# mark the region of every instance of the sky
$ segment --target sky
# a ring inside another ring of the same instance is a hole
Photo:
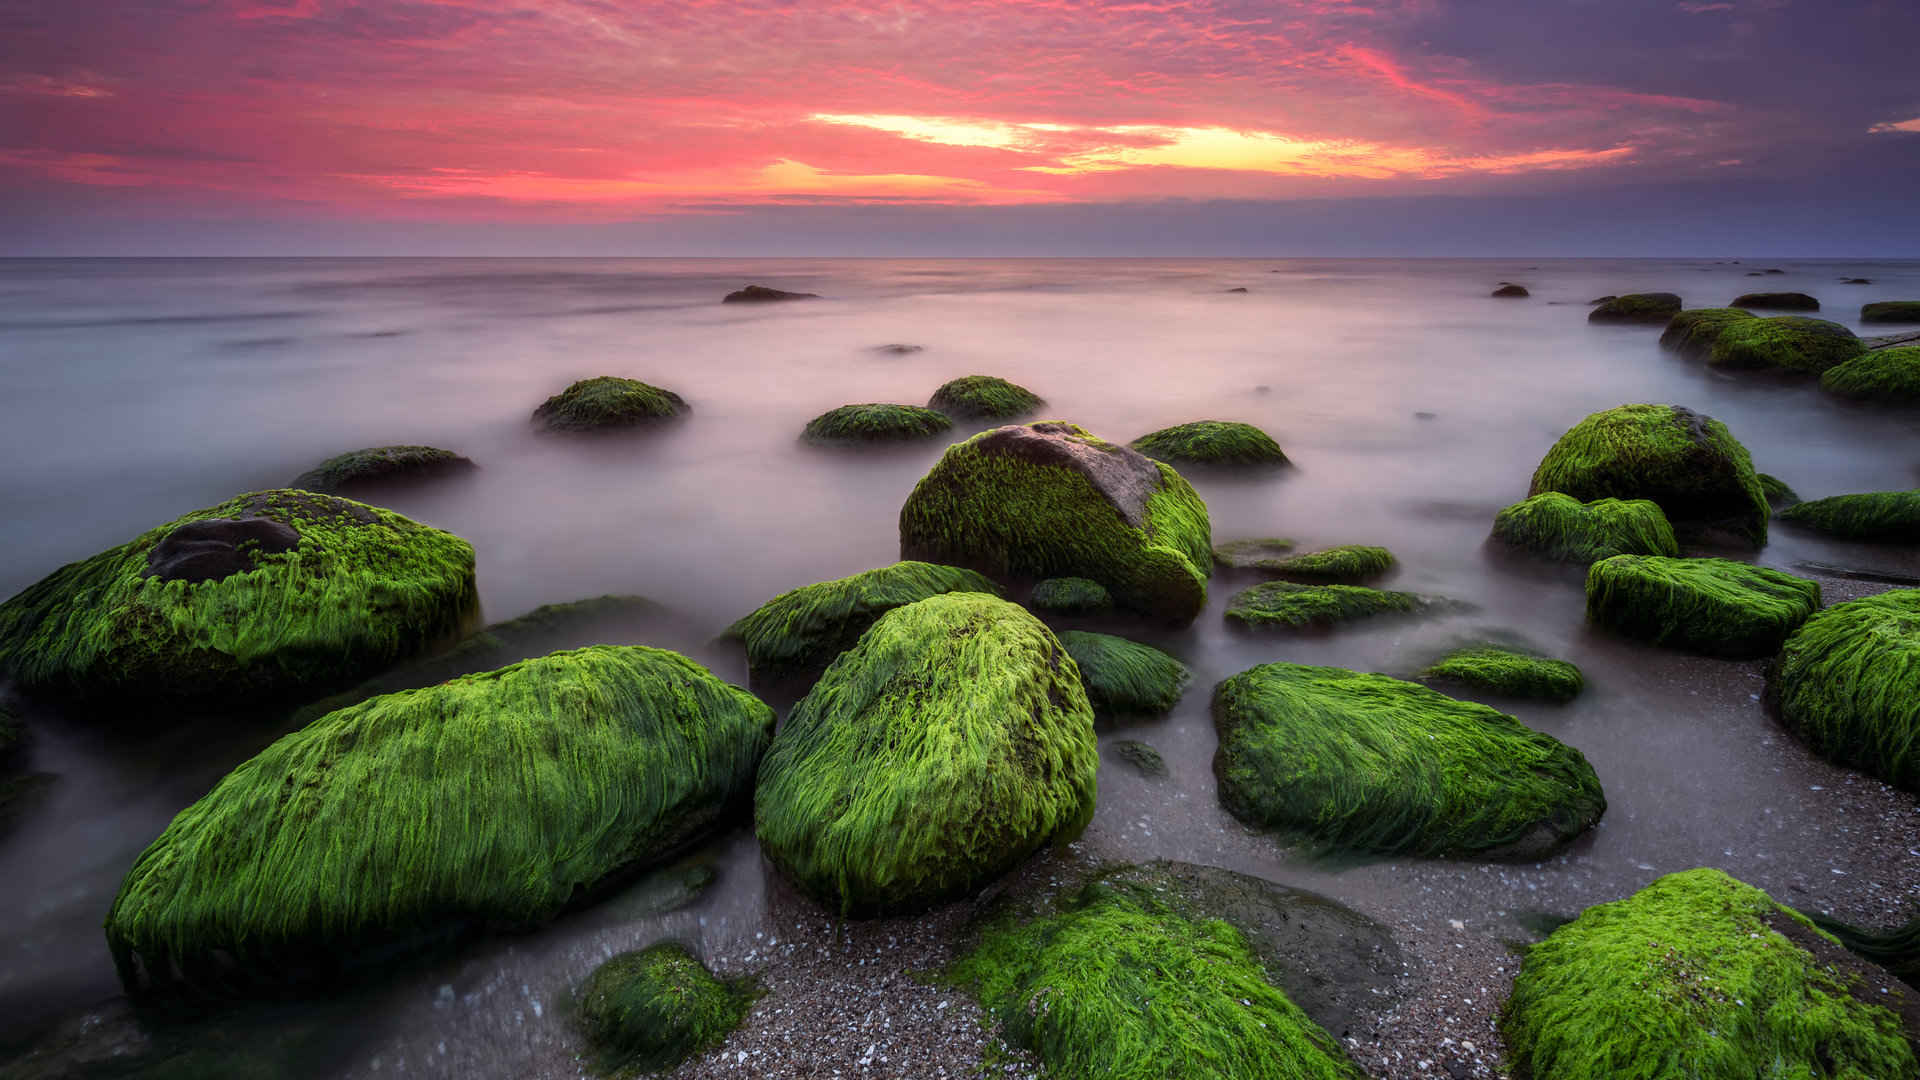
[[[1920,256],[1920,2],[1912,0],[938,0],[894,3],[836,0],[0,0],[0,254],[1187,255],[1744,255]]]

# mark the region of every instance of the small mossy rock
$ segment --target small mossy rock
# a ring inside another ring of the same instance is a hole
[[[1668,322],[1659,342],[1662,347],[1696,359],[1705,359],[1711,352],[1714,344],[1729,326],[1759,318],[1751,313],[1736,307],[1685,310],[1674,315]]]
[[[1214,547],[1213,556],[1217,565],[1237,570],[1266,569],[1291,555],[1296,545],[1294,540],[1281,538],[1249,538],[1224,543]]]
[[[1744,293],[1729,304],[1732,308],[1794,311],[1817,311],[1821,309],[1818,300],[1808,294],[1795,292]]]
[[[791,711],[762,764],[755,799],[756,832],[770,861],[805,892],[836,912],[852,916],[910,912],[973,892],[1048,844],[1063,844],[1077,837],[1092,817],[1098,759],[1092,713],[1072,658],[1044,624],[1016,605],[979,593],[952,593],[906,605],[882,616]]]
[[[893,404],[867,403],[840,406],[810,420],[802,431],[802,440],[817,444],[862,444],[919,441],[936,437],[952,428],[952,421],[944,414],[916,406]]]
[[[1607,294],[1588,301],[1588,306],[1602,305],[1618,299],[1617,295],[1613,294]]]
[[[201,701],[229,705],[336,689],[433,647],[465,629],[477,611],[473,548],[462,539],[388,511],[337,497],[288,489],[249,493],[183,516],[90,559],[67,565],[0,605],[0,664],[25,690],[100,701]]]
[[[1678,555],[1678,546],[1671,526],[1659,505],[1649,500],[1599,499],[1586,503],[1554,490],[1532,496],[1497,513],[1491,537],[1508,546],[1549,560],[1586,564],[1618,554]]]
[[[1860,356],[1827,369],[1821,376],[1821,389],[1837,396],[1879,404],[1900,405],[1920,404],[1920,346],[1902,346],[1870,351]]]
[[[1269,581],[1245,590],[1230,598],[1224,617],[1247,627],[1258,629],[1321,629],[1382,615],[1406,615],[1462,609],[1452,601],[1415,594],[1345,585],[1309,585],[1283,581]]]
[[[1808,917],[1816,926],[1834,937],[1851,952],[1881,967],[1916,991],[1920,991],[1920,916],[1887,931],[1877,931],[1852,925],[1814,912]]]
[[[1272,560],[1260,566],[1281,578],[1306,583],[1355,584],[1377,578],[1389,572],[1397,564],[1394,556],[1382,546],[1346,545]]]
[[[1679,536],[1712,531],[1725,531],[1757,547],[1765,544],[1770,511],[1747,450],[1720,421],[1677,405],[1629,404],[1591,414],[1563,435],[1545,455],[1533,475],[1529,496],[1557,490],[1585,503],[1600,499],[1649,500],[1658,503]]]
[[[1123,717],[1157,717],[1170,711],[1176,705],[1193,674],[1189,667],[1164,651],[1117,636],[1083,631],[1066,631],[1058,637],[1076,663],[1089,701],[1097,715]]]
[[[1419,680],[1503,697],[1564,703],[1576,697],[1584,687],[1584,678],[1579,668],[1570,662],[1543,657],[1496,645],[1478,645],[1452,650],[1420,672]]]
[[[597,1055],[599,1071],[605,1074],[664,1071],[717,1046],[742,1022],[757,993],[749,981],[723,982],[678,943],[659,943],[642,950],[617,955],[595,969],[577,993],[578,1021]]]
[[[1496,288],[1490,295],[1495,298],[1526,298],[1531,295],[1526,288],[1517,284],[1508,283]]]
[[[1863,770],[1907,791],[1920,793],[1920,590],[1898,589],[1872,597],[1844,602],[1813,615],[1786,641],[1769,673],[1769,697],[1776,703],[1781,724],[1827,760]]]
[[[1847,954],[1797,912],[1717,870],[1703,868],[1666,875],[1625,900],[1595,905],[1527,951],[1500,1021],[1514,1073],[1537,1080],[1616,1080],[1623,1077],[1697,1078],[1815,1077],[1863,1079],[1920,1075],[1898,1016],[1851,984],[1852,975],[1832,962]]]
[[[404,445],[369,448],[350,452],[331,458],[296,478],[290,488],[330,494],[352,494],[356,492],[379,491],[428,482],[470,472],[476,468],[470,459],[447,450],[426,446]]]
[[[1920,490],[1840,495],[1796,504],[1780,512],[1780,519],[1793,525],[1838,538],[1869,543],[1920,544]]]
[[[1920,299],[1910,301],[1886,301],[1864,304],[1861,310],[1860,321],[1864,324],[1905,323],[1920,323]]]
[[[1589,569],[1586,585],[1588,619],[1620,634],[1655,644],[1726,658],[1754,658],[1773,654],[1787,637],[1820,606],[1821,590],[1816,582],[1779,571],[1725,559],[1622,555],[1595,562]]]
[[[1670,293],[1656,292],[1617,295],[1601,303],[1590,312],[1589,321],[1595,323],[1665,324],[1683,308],[1680,296]]]
[[[1035,610],[1058,615],[1085,615],[1103,613],[1112,610],[1113,600],[1109,591],[1099,583],[1084,578],[1066,577],[1048,579],[1037,584],[1029,599],[1029,606]]]
[[[955,567],[908,561],[794,589],[779,595],[730,626],[722,637],[744,643],[753,679],[775,679],[818,672],[857,643],[862,635],[888,611],[938,595],[955,592],[975,592],[999,595],[999,586],[977,572]]]
[[[773,710],[679,654],[643,647],[598,646],[551,655],[422,689],[387,695],[331,713],[276,742],[223,778],[209,794],[180,813],[128,871],[106,921],[108,943],[128,990],[140,993],[182,983],[206,992],[242,993],[250,986],[328,981],[360,962],[464,929],[537,927],[615,875],[661,860],[710,832],[746,797],[772,733]]]
[[[970,375],[953,379],[937,389],[928,402],[928,408],[960,420],[1010,420],[1033,413],[1045,404],[1044,400],[1029,390],[1001,378],[981,375]]]
[[[1784,507],[1798,503],[1802,500],[1793,489],[1782,480],[1770,474],[1758,473],[1757,477],[1767,501],[1776,514]]]
[[[1718,336],[1708,356],[1708,364],[1718,368],[1736,370],[1765,370],[1794,375],[1819,375],[1832,367],[1861,355],[1867,347],[1852,331],[1837,323],[1798,316],[1778,316],[1731,324]]]
[[[1151,458],[1177,465],[1240,466],[1278,466],[1290,463],[1272,437],[1254,425],[1233,421],[1201,420],[1162,429],[1137,438],[1130,444],[1133,449]]]
[[[947,977],[974,993],[1011,1044],[1038,1053],[1049,1076],[1067,1080],[1358,1080],[1365,1075],[1346,1057],[1339,1043],[1266,979],[1260,960],[1239,930],[1219,919],[1188,918],[1143,889],[1122,889],[1095,883],[1062,905],[1063,911],[1022,924],[1007,923],[989,928],[975,947],[950,967]]]
[[[577,433],[630,431],[659,424],[684,415],[691,408],[679,395],[638,380],[608,376],[601,376],[575,382],[537,407],[531,417],[533,423],[548,431]]]
[[[723,297],[722,303],[761,303],[802,300],[819,298],[819,294],[786,291],[754,284],[748,285]]]
[[[1120,608],[1177,623],[1190,623],[1204,607],[1211,564],[1211,536],[1205,503],[1179,473],[1130,449],[1101,440],[1068,423],[1044,422],[989,430],[951,447],[903,503],[900,515],[901,557],[970,567],[997,579],[1075,576],[1097,581],[1107,588]]]
[[[1534,859],[1545,857],[1597,823],[1606,806],[1598,778],[1580,752],[1485,705],[1457,700],[1415,683],[1337,668],[1274,662],[1233,676],[1217,686],[1211,707],[1220,742],[1213,764],[1223,806],[1251,827],[1287,832],[1323,849],[1422,856]]]
[[[1162,779],[1171,774],[1162,756],[1151,746],[1143,742],[1129,739],[1116,741],[1108,745],[1108,753],[1133,767],[1141,775],[1149,779]]]

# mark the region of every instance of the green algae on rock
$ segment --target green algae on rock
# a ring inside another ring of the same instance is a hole
[[[124,984],[136,994],[181,983],[207,993],[244,993],[254,986],[328,981],[360,962],[463,930],[536,927],[619,874],[662,859],[706,835],[744,801],[773,728],[772,709],[679,654],[643,647],[598,646],[551,655],[422,689],[386,695],[328,714],[241,764],[173,821],[128,871],[106,921],[106,935]]]
[[[1296,541],[1284,538],[1247,538],[1223,543],[1212,548],[1215,564],[1232,569],[1267,569],[1280,560],[1290,557]]]
[[[1029,606],[1036,610],[1056,615],[1082,615],[1103,613],[1112,609],[1114,602],[1109,591],[1097,582],[1075,576],[1043,580],[1035,586],[1029,598]]]
[[[1528,950],[1500,1023],[1516,1075],[1534,1080],[1614,1080],[1625,1076],[1722,1078],[1791,1077],[1861,1080],[1920,1075],[1898,1017],[1885,1006],[1859,998],[1848,973],[1833,964],[1834,954],[1847,955],[1802,915],[1717,870],[1703,868],[1666,875],[1625,900],[1596,905]]]
[[[1598,779],[1580,752],[1485,705],[1457,700],[1415,683],[1337,668],[1274,662],[1225,679],[1216,689],[1211,709],[1220,743],[1213,762],[1222,803],[1237,818],[1255,828],[1285,831],[1325,849],[1405,855],[1529,859],[1545,857],[1597,822],[1607,806]]]
[[[1818,300],[1808,294],[1796,292],[1745,293],[1731,302],[1730,306],[1739,309],[1757,309],[1795,311],[1817,311],[1821,309]]]
[[[1492,538],[1513,548],[1551,560],[1584,564],[1619,554],[1678,555],[1678,547],[1671,525],[1658,504],[1648,500],[1599,499],[1584,503],[1558,491],[1548,491],[1503,509],[1495,517]]]
[[[1397,564],[1394,556],[1384,547],[1360,545],[1344,545],[1312,552],[1263,561],[1258,567],[1272,572],[1281,578],[1306,583],[1326,583],[1355,584],[1374,579],[1389,572]]]
[[[1800,497],[1786,482],[1770,474],[1758,473],[1757,477],[1764,495],[1776,515],[1783,507],[1801,502]]]
[[[1847,949],[1881,967],[1916,990],[1920,990],[1920,916],[1888,931],[1877,931],[1853,925],[1814,912],[1807,917],[1820,929],[1832,935]]]
[[[806,893],[840,914],[865,915],[914,911],[973,892],[1048,844],[1065,844],[1078,836],[1093,816],[1098,755],[1091,710],[1071,656],[1047,628],[1020,607],[981,593],[951,593],[888,611],[830,667],[787,717],[762,763],[755,798],[756,833],[769,860]]]
[[[1707,363],[1718,368],[1742,370],[1766,370],[1797,375],[1816,375],[1866,352],[1866,345],[1848,328],[1834,322],[1797,316],[1780,316],[1733,323],[1718,336],[1709,354]]]
[[[1026,388],[997,377],[970,374],[951,380],[937,389],[928,402],[927,407],[957,419],[968,420],[1008,420],[1030,414],[1044,405],[1044,400]]]
[[[1237,466],[1276,466],[1290,463],[1276,442],[1259,428],[1247,423],[1202,419],[1152,432],[1132,441],[1131,448],[1149,457],[1174,464]]]
[[[654,425],[684,415],[691,407],[677,394],[634,379],[603,376],[576,381],[560,393],[549,398],[532,413],[532,421],[546,430],[560,432],[595,432],[628,430]]]
[[[742,1021],[758,993],[751,980],[719,980],[679,943],[664,942],[611,958],[593,971],[577,994],[578,1020],[596,1054],[599,1073],[620,1076],[668,1070],[695,1055],[718,1046]]]
[[[1655,292],[1624,294],[1608,297],[1590,312],[1589,321],[1595,323],[1639,323],[1665,324],[1683,308],[1681,297],[1673,293]]]
[[[928,440],[952,428],[952,421],[944,414],[916,406],[893,404],[869,403],[839,406],[810,420],[802,431],[802,440],[818,444],[861,444]]]
[[[971,567],[997,579],[1075,576],[1097,581],[1127,610],[1179,623],[1191,622],[1204,607],[1211,564],[1210,528],[1205,503],[1179,473],[1132,450],[1098,439],[1071,423],[1045,422],[992,429],[951,447],[904,501],[899,517],[902,558]]]
[[[894,609],[934,596],[954,592],[976,592],[999,595],[999,586],[977,572],[956,567],[908,561],[828,581],[810,584],[781,594],[731,625],[722,637],[744,643],[753,679],[774,679],[817,672],[853,646],[881,616]]]
[[[1662,334],[1659,343],[1662,347],[1692,358],[1705,359],[1720,336],[1730,325],[1758,318],[1749,312],[1736,307],[1685,310],[1673,315]]]
[[[448,450],[418,445],[397,445],[362,449],[335,456],[299,476],[290,484],[291,488],[330,494],[352,494],[357,491],[378,491],[466,473],[476,468],[472,460]]]
[[[1786,641],[1768,674],[1768,691],[1783,725],[1825,759],[1864,771],[1907,791],[1920,793],[1920,590],[1901,589],[1843,603],[1814,614]]]
[[[1564,703],[1576,697],[1584,687],[1584,678],[1579,668],[1570,662],[1538,656],[1495,645],[1477,645],[1451,651],[1420,672],[1421,681],[1458,685],[1473,690],[1506,697]]]
[[[1782,572],[1725,559],[1620,555],[1590,565],[1586,585],[1588,619],[1623,635],[1665,646],[1733,659],[1770,656],[1821,604],[1819,583]]]
[[[1161,650],[1117,636],[1083,631],[1066,631],[1058,638],[1077,664],[1087,697],[1097,715],[1123,717],[1157,717],[1174,708],[1193,674],[1189,666]]]
[[[1141,741],[1128,739],[1112,742],[1107,748],[1110,754],[1133,767],[1141,775],[1149,779],[1161,779],[1171,774],[1162,756],[1151,746]]]
[[[1839,495],[1797,504],[1780,512],[1779,519],[1797,526],[1838,538],[1862,542],[1906,544],[1920,543],[1920,490]]]
[[[1886,301],[1864,304],[1861,310],[1860,319],[1861,323],[1920,323],[1920,300],[1914,301]]]
[[[1629,404],[1591,414],[1563,435],[1545,455],[1533,475],[1529,496],[1557,490],[1585,503],[1606,498],[1651,500],[1659,505],[1679,536],[1714,530],[1729,532],[1756,547],[1765,544],[1770,511],[1747,450],[1721,422],[1683,407],[1658,404]]]
[[[477,612],[473,550],[464,540],[389,511],[328,495],[269,489],[192,512],[92,558],[67,565],[0,605],[0,665],[26,690],[100,700],[152,699],[232,704],[338,689],[459,634]]]
[[[1837,396],[1878,404],[1909,405],[1920,403],[1920,345],[1877,349],[1827,369],[1821,376],[1821,389]]]
[[[1245,590],[1231,597],[1224,617],[1251,628],[1301,629],[1323,628],[1380,615],[1402,615],[1458,609],[1454,602],[1415,594],[1344,585],[1308,585],[1282,581],[1269,581]]]

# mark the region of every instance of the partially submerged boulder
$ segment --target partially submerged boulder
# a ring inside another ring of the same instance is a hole
[[[1422,856],[1538,859],[1554,852],[1597,822],[1606,806],[1598,779],[1580,752],[1485,705],[1450,698],[1419,684],[1337,668],[1277,663],[1258,666],[1222,682],[1215,690],[1212,715],[1221,741],[1213,763],[1222,802],[1237,818],[1255,828],[1284,831],[1324,849]]]
[[[418,690],[387,695],[328,714],[244,762],[180,815],[132,865],[108,916],[105,932],[123,982],[132,992],[163,992],[178,983],[209,993],[244,993],[250,986],[320,983],[393,952],[469,930],[539,926],[617,875],[665,858],[707,834],[744,800],[775,721],[769,707],[678,654],[650,648],[601,646],[559,653]]]
[[[1768,689],[1783,725],[1824,758],[1846,766],[1858,768],[1907,791],[1920,793],[1920,589],[1899,589],[1862,599],[1841,603],[1811,616],[1785,643],[1769,674]]]
[[[1685,536],[1711,531],[1726,531],[1758,548],[1766,542],[1769,508],[1746,449],[1721,422],[1677,405],[1630,404],[1591,414],[1563,435],[1544,456],[1531,481],[1530,496],[1556,490],[1584,502],[1607,498],[1651,500],[1659,505],[1678,534]]]
[[[1838,396],[1877,404],[1908,405],[1920,403],[1920,346],[1900,346],[1871,351],[1829,368],[1821,376],[1821,389]]]
[[[1886,301],[1864,304],[1861,310],[1860,321],[1864,324],[1899,323],[1920,323],[1920,299],[1910,301]]]
[[[1660,645],[1728,658],[1753,658],[1773,654],[1787,636],[1819,608],[1821,593],[1818,583],[1786,573],[1725,559],[1622,555],[1595,562],[1589,569],[1586,585],[1588,619],[1623,635]]]
[[[1070,656],[1045,625],[1015,605],[977,592],[932,597],[887,613],[828,670],[788,716],[761,766],[755,801],[757,835],[769,860],[806,893],[841,915],[911,912],[973,892],[1043,847],[1076,839],[1092,817],[1098,759],[1092,712]]]
[[[225,706],[343,687],[456,636],[478,612],[473,550],[464,540],[389,511],[330,496],[288,489],[249,493],[174,520],[92,558],[63,567],[0,606],[0,664],[25,690],[107,702],[200,701]]]
[[[1219,544],[1213,548],[1213,556],[1217,565],[1233,569],[1266,569],[1289,557],[1296,545],[1294,540],[1282,538],[1249,538]]]
[[[1309,585],[1283,581],[1270,581],[1244,590],[1231,598],[1225,613],[1226,619],[1252,629],[1322,629],[1375,616],[1403,615],[1460,610],[1462,606],[1444,599],[1400,592],[1345,585]]]
[[[1771,474],[1759,473],[1757,477],[1769,505],[1777,515],[1782,508],[1801,502],[1800,497],[1786,482]]]
[[[1599,499],[1585,503],[1555,490],[1538,494],[1502,510],[1496,515],[1491,537],[1513,548],[1551,560],[1586,564],[1618,554],[1678,555],[1678,546],[1671,526],[1659,505],[1649,500]]]
[[[447,450],[419,445],[400,445],[361,449],[333,457],[299,476],[290,484],[291,488],[330,494],[348,494],[383,491],[399,487],[425,483],[471,472],[476,467],[470,459]]]
[[[1840,495],[1796,504],[1780,512],[1780,519],[1793,525],[1838,538],[1869,543],[1920,544],[1920,490]]]
[[[952,428],[952,422],[945,414],[916,406],[878,403],[842,405],[816,417],[806,424],[801,436],[804,441],[819,444],[865,444],[925,440],[942,434]]]
[[[1124,609],[1180,623],[1190,622],[1204,606],[1211,564],[1210,529],[1204,501],[1177,472],[1130,449],[1103,441],[1069,423],[1047,422],[993,429],[951,447],[908,497],[900,512],[901,557],[971,567],[998,579],[1076,576],[1100,582]]]
[[[1807,294],[1798,292],[1745,293],[1731,302],[1732,308],[1796,311],[1817,311],[1821,309],[1817,299]]]
[[[1711,352],[1713,346],[1729,326],[1759,318],[1749,312],[1736,307],[1685,310],[1673,315],[1662,334],[1659,342],[1662,347],[1696,359],[1705,359]]]
[[[1496,288],[1490,295],[1495,298],[1526,298],[1530,296],[1529,291],[1523,286],[1511,283],[1507,283]]]
[[[959,420],[1010,420],[1033,413],[1045,404],[1044,400],[1029,390],[1000,378],[981,375],[968,375],[951,380],[937,389],[928,402],[927,407]]]
[[[1263,561],[1259,568],[1269,571],[1283,579],[1307,583],[1332,583],[1355,584],[1380,577],[1394,568],[1396,560],[1389,550],[1383,547],[1362,545],[1345,545],[1322,550]]]
[[[723,303],[760,303],[814,299],[819,298],[819,294],[786,291],[754,284],[750,284],[723,297]]]
[[[1569,662],[1540,656],[1497,645],[1476,645],[1453,650],[1420,671],[1419,680],[1503,697],[1564,703],[1576,697],[1584,687],[1584,679],[1579,667]]]
[[[1683,309],[1681,298],[1673,293],[1655,292],[1617,295],[1607,299],[1590,311],[1589,322],[1596,323],[1664,324]]]
[[[1201,420],[1162,429],[1137,438],[1130,444],[1132,448],[1151,458],[1177,465],[1240,466],[1278,466],[1290,463],[1272,437],[1254,425],[1238,422],[1211,420]]]
[[[685,415],[691,408],[679,394],[634,379],[602,376],[575,382],[534,410],[531,421],[546,431],[577,433],[622,432],[648,428]]]
[[[718,1046],[741,1023],[758,992],[750,979],[720,981],[680,943],[665,942],[615,956],[595,969],[577,994],[578,1020],[596,1054],[598,1070],[604,1074],[666,1071],[695,1055]]]
[[[1162,650],[1117,636],[1083,631],[1066,631],[1058,637],[1077,664],[1087,697],[1096,715],[1114,718],[1149,718],[1164,715],[1176,705],[1192,676],[1191,668]]]
[[[1098,582],[1076,577],[1049,578],[1037,584],[1029,599],[1029,606],[1035,610],[1058,615],[1087,615],[1103,613],[1111,610],[1113,606],[1112,594]]]
[[[1778,316],[1735,323],[1727,327],[1716,340],[1708,356],[1708,363],[1718,368],[1740,370],[1763,370],[1792,375],[1817,375],[1866,351],[1866,346],[1852,331],[1837,323],[1798,316]]]
[[[1702,868],[1663,876],[1628,899],[1594,906],[1528,950],[1500,1022],[1515,1074],[1542,1080],[1610,1080],[1625,1076],[1871,1078],[1920,1075],[1920,1068],[1897,1015],[1886,1006],[1885,989],[1860,980],[1842,948],[1799,913],[1717,870]]]

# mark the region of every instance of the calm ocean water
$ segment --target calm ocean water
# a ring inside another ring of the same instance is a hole
[[[1706,716],[1694,662],[1586,632],[1577,576],[1517,573],[1482,550],[1493,512],[1524,496],[1533,466],[1560,433],[1590,411],[1635,401],[1683,403],[1727,422],[1763,469],[1810,496],[1915,486],[1920,453],[1910,418],[1840,406],[1810,387],[1725,378],[1657,349],[1657,329],[1588,326],[1586,301],[1603,294],[1664,289],[1710,307],[1751,289],[1810,291],[1849,327],[1866,301],[1920,297],[1920,263],[1537,260],[0,260],[0,596],[181,513],[288,480],[326,456],[363,446],[420,442],[464,452],[482,466],[471,479],[390,500],[395,509],[472,541],[488,619],[600,593],[643,593],[677,613],[640,633],[744,683],[743,658],[709,640],[732,620],[784,589],[894,561],[898,505],[951,439],[905,450],[825,452],[795,441],[809,417],[850,401],[922,402],[948,377],[997,374],[1036,390],[1057,416],[1119,441],[1186,419],[1243,419],[1271,431],[1299,468],[1253,481],[1197,476],[1218,540],[1280,534],[1308,548],[1349,542],[1388,545],[1403,564],[1391,586],[1472,601],[1476,614],[1299,639],[1230,635],[1219,612],[1239,581],[1216,581],[1209,611],[1183,632],[1137,631],[1195,666],[1195,685],[1172,718],[1114,736],[1145,738],[1169,758],[1175,782],[1157,787],[1104,765],[1099,813],[1086,841],[1097,854],[1215,861],[1391,914],[1438,889],[1473,911],[1566,910],[1622,895],[1662,872],[1713,863],[1765,886],[1785,872],[1772,859],[1805,778],[1779,769],[1776,733],[1757,704]],[[1584,750],[1600,773],[1612,808],[1592,839],[1551,864],[1517,870],[1392,862],[1340,870],[1296,864],[1267,839],[1246,836],[1213,800],[1208,690],[1219,678],[1275,658],[1405,673],[1450,643],[1494,630],[1581,663],[1594,689],[1577,704],[1521,717]],[[0,1045],[117,991],[99,927],[123,870],[169,819],[278,730],[205,740],[182,731],[133,740],[34,712],[36,768],[61,774],[50,796],[0,841]],[[667,917],[575,919],[392,986],[345,1040],[337,1073],[405,1063],[437,1075],[450,1041],[486,1075],[522,1075],[565,1036],[552,1004],[605,954],[672,934],[737,954],[766,926],[766,882],[749,835],[717,845],[721,882],[695,907]],[[633,376],[679,391],[694,407],[691,421],[648,438],[611,445],[535,437],[529,411],[574,379],[603,374]],[[1807,558],[1913,572],[1897,555],[1836,547],[1780,530],[1756,561],[1785,568]],[[824,295],[811,303],[722,307],[720,296],[749,282]],[[1502,280],[1533,290],[1524,302],[1488,298]],[[925,346],[905,356],[875,350],[890,342]]]

